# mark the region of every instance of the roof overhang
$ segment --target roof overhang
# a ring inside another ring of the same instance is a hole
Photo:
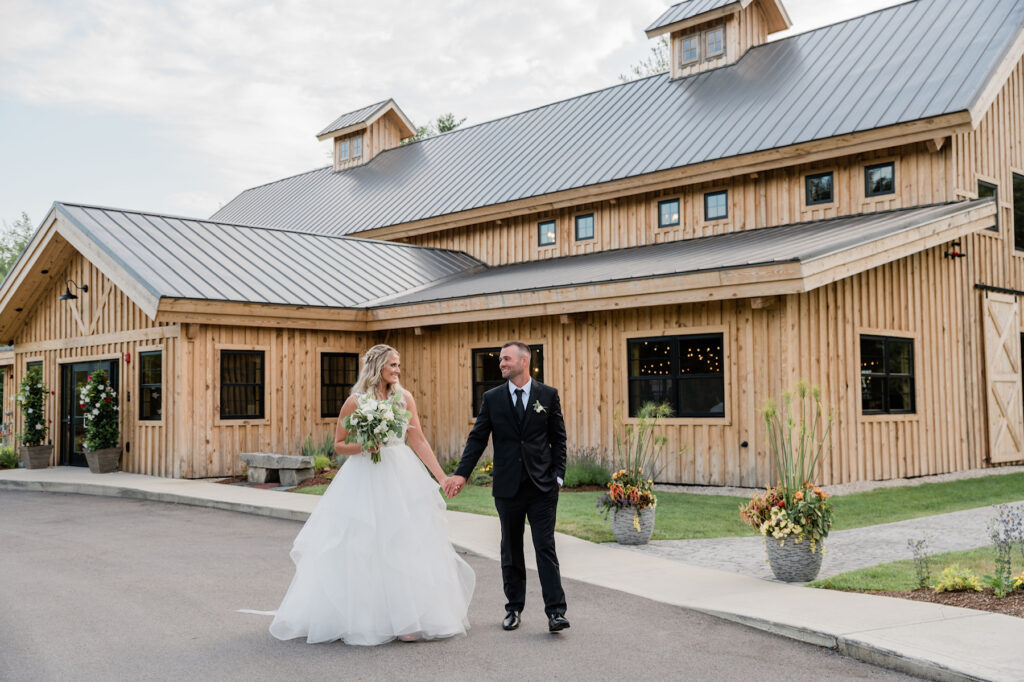
[[[657,36],[687,29],[687,28],[732,15],[737,13],[756,1],[763,10],[767,24],[767,30],[768,34],[786,30],[792,26],[792,22],[780,0],[736,0],[736,1],[694,16],[675,22],[644,31],[649,39]]]
[[[398,125],[402,139],[414,136],[416,132],[416,127],[393,100],[389,100],[363,121],[316,136],[319,142],[345,136],[368,128],[371,124],[390,113]]]
[[[283,328],[294,328],[362,332],[366,331],[367,310],[361,309],[301,306],[174,298],[162,298],[155,321],[185,324],[189,323]]]
[[[643,277],[552,288],[506,291],[459,298],[392,305],[371,309],[367,322],[367,331],[489,320],[556,315],[627,308],[773,296],[802,293],[952,241],[994,225],[996,206],[991,200],[964,202],[961,210],[870,242],[802,261],[773,262],[652,277]]]

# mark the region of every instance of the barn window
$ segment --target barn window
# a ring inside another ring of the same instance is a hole
[[[678,226],[680,223],[680,204],[679,199],[671,199],[658,202],[658,227],[661,228],[673,226]]]
[[[636,416],[645,402],[670,403],[675,417],[703,417],[724,418],[725,387],[723,365],[723,334],[702,334],[694,335],[629,339],[628,344],[629,386],[629,415]]]
[[[704,32],[705,59],[711,59],[725,54],[725,26],[718,26]]]
[[[869,197],[893,194],[895,193],[894,173],[894,162],[868,166],[865,169],[865,195]]]
[[[725,219],[728,217],[728,193],[726,189],[721,191],[706,193],[704,196],[705,221],[711,221]]]
[[[884,414],[915,413],[913,339],[862,335],[860,343],[862,414]]]
[[[264,383],[265,351],[221,350],[220,365],[221,394],[220,407],[220,419],[264,419]]]
[[[472,349],[472,367],[473,415],[479,414],[483,393],[506,382],[502,377],[499,366],[500,347]],[[530,373],[532,378],[543,383],[543,345],[530,345],[531,353]]]
[[[575,221],[575,235],[577,241],[593,239],[594,235],[594,214],[587,214],[585,215],[576,216]]]
[[[326,352],[321,354],[321,418],[328,418],[339,416],[342,407],[356,381],[358,373],[358,355],[353,353],[330,353]]]
[[[994,231],[998,231],[999,227],[998,218],[999,213],[998,194],[998,187],[994,184],[982,181],[978,181],[978,199],[991,198],[995,199],[996,211],[994,218],[995,223],[993,227],[987,229]]]
[[[554,245],[556,242],[556,222],[553,220],[538,222],[538,246],[545,246]]]
[[[680,66],[685,66],[699,61],[700,57],[699,49],[700,37],[697,33],[691,35],[685,36],[680,39]]]
[[[139,353],[139,392],[140,396],[139,411],[139,419],[143,421],[156,421],[162,418],[163,391],[162,386],[162,351],[147,351]]]
[[[1019,251],[1024,251],[1024,176],[1013,174],[1013,205],[1014,227],[1014,241],[1015,249]]]
[[[818,204],[830,203],[834,200],[833,183],[833,172],[826,172],[806,176],[806,203],[808,206]]]

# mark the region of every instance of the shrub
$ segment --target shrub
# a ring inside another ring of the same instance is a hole
[[[926,588],[931,579],[931,567],[930,563],[931,557],[927,545],[927,539],[923,538],[916,540],[908,539],[907,544],[913,555],[915,574],[918,588]]]
[[[604,486],[611,481],[611,474],[605,466],[599,463],[590,461],[578,461],[567,464],[564,482],[564,488],[575,488],[589,485]]]
[[[442,469],[446,475],[450,476],[454,475],[455,471],[457,470],[460,460],[457,458],[452,458],[446,460],[442,465]]]
[[[0,469],[16,468],[19,461],[19,459],[13,447],[9,446],[0,446]]]
[[[933,590],[937,593],[944,592],[953,592],[974,591],[979,592],[983,590],[981,583],[978,577],[974,572],[967,568],[963,568],[958,564],[952,564],[943,570],[938,583]]]
[[[328,469],[332,467],[332,463],[331,459],[320,454],[316,454],[314,458],[314,469],[319,471],[320,470]]]
[[[110,384],[106,370],[95,370],[87,377],[87,381],[80,393],[80,407],[84,409],[85,427],[85,448],[90,452],[119,446],[119,410],[116,392]]]
[[[469,482],[473,485],[490,485],[493,481],[493,461],[489,459],[479,463],[470,476]]]
[[[327,433],[321,442],[314,442],[312,436],[307,436],[301,446],[301,455],[314,458],[315,468],[329,468],[334,465],[335,459],[335,455],[334,448],[335,438],[332,433]],[[329,461],[328,466],[322,467],[316,464],[317,458],[325,458]]]
[[[19,436],[22,445],[31,447],[41,445],[47,440],[49,420],[45,416],[45,401],[50,393],[42,379],[42,369],[38,366],[32,366],[22,380],[16,398],[20,405],[23,415],[23,424],[24,430]]]

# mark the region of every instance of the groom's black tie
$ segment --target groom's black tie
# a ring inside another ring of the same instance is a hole
[[[518,387],[515,391],[516,397],[515,408],[517,416],[522,423],[526,410],[524,402],[524,390]]]

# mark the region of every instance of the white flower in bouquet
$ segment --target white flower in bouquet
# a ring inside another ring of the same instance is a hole
[[[345,443],[358,443],[364,451],[371,451],[371,461],[380,462],[379,447],[393,438],[398,438],[411,417],[411,413],[398,406],[399,395],[379,402],[368,395],[360,395],[357,400],[357,408],[352,414],[345,417],[342,424],[348,431]]]

